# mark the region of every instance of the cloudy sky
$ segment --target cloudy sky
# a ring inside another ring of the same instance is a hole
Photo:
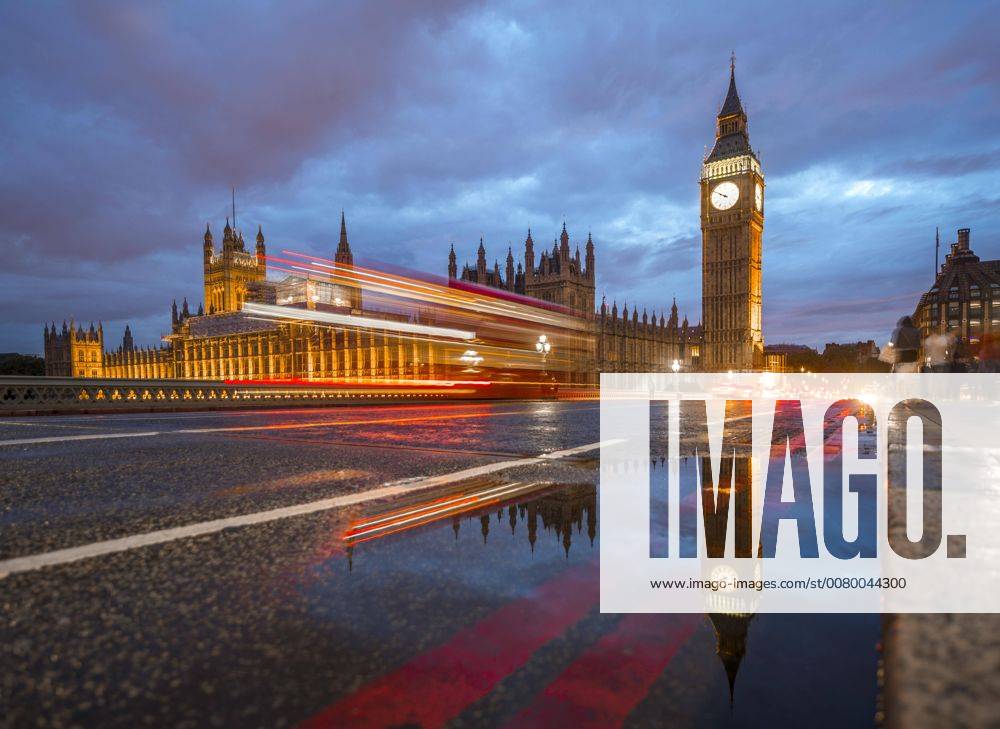
[[[592,231],[597,246],[598,297],[668,308],[673,294],[693,322],[700,320],[699,166],[727,85],[730,50],[737,53],[737,80],[768,183],[764,255],[764,324],[766,341],[808,343],[885,336],[898,315],[909,312],[932,276],[935,225],[949,243],[958,227],[972,227],[972,247],[982,258],[1000,258],[1000,52],[997,3],[809,3],[697,4],[415,2],[266,2],[234,4],[4,3],[0,20],[0,351],[40,352],[42,321],[103,320],[111,347],[128,321],[142,344],[152,344],[168,328],[171,299],[201,300],[201,237],[207,220],[220,232],[236,185],[239,222],[246,231],[262,224],[271,251],[289,248],[332,256],[344,208],[355,256],[444,274],[449,243],[472,260],[481,234],[491,259],[520,244],[529,225],[537,242],[554,239],[564,218],[575,241]]]

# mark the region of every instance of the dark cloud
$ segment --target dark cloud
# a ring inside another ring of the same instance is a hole
[[[469,258],[483,234],[492,260],[519,246],[529,225],[540,242],[557,235],[564,218],[576,242],[591,230],[598,245],[599,290],[659,309],[674,295],[693,321],[700,319],[700,237],[697,204],[698,167],[725,89],[729,51],[737,50],[739,85],[769,182],[765,239],[765,336],[814,342],[856,330],[887,332],[910,293],[926,285],[933,230],[971,226],[977,253],[996,258],[1000,213],[985,184],[1000,163],[1000,150],[992,140],[1000,119],[996,73],[1000,50],[991,37],[996,5],[901,8],[880,4],[763,2],[742,10],[654,4],[564,6],[508,3],[447,2],[243,4],[6,4],[0,15],[0,243],[3,247],[0,349],[39,350],[41,321],[70,317],[132,321],[142,342],[155,342],[166,325],[170,298],[200,298],[200,239],[205,220],[221,227],[234,184],[242,226],[263,224],[270,245],[329,254],[335,246],[340,209],[346,209],[354,248],[359,257],[442,273],[449,243]],[[844,310],[843,298],[886,299],[883,306]]]
[[[972,153],[930,156],[896,161],[885,169],[888,174],[910,176],[949,177],[959,177],[983,171],[994,171],[1000,168],[1000,148],[982,150]]]

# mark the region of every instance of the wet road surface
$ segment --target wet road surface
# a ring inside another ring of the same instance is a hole
[[[0,721],[3,725],[308,726],[764,726],[769,725],[866,726],[875,721],[878,616],[759,616],[719,625],[705,616],[602,615],[598,612],[596,450],[574,450],[598,441],[597,403],[494,403],[251,412],[75,416],[0,421],[0,572],[13,571],[0,581]],[[731,705],[727,672],[717,653],[718,631],[746,636]],[[115,540],[118,548],[81,559],[78,551]],[[66,553],[48,566],[25,565],[24,557]],[[300,504],[314,509],[282,519],[265,516]],[[165,534],[156,544],[142,547],[136,536]],[[237,519],[236,527],[205,530],[221,519]],[[195,532],[176,536],[168,530],[190,527]],[[554,451],[563,458],[534,459]]]

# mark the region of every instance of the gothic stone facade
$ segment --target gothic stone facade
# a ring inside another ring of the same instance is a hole
[[[586,375],[581,381],[593,382],[599,372],[668,372],[675,362],[686,368],[697,367],[701,346],[701,327],[690,327],[685,316],[683,325],[679,325],[676,301],[672,306],[669,320],[643,309],[641,318],[637,306],[630,314],[626,303],[620,314],[616,302],[609,308],[603,300],[599,313],[594,309],[596,262],[595,245],[589,233],[585,246],[585,257],[582,262],[578,244],[573,254],[565,222],[558,240],[554,241],[551,251],[543,250],[536,267],[534,241],[529,228],[524,244],[524,266],[519,262],[515,268],[513,251],[509,246],[506,260],[505,275],[501,274],[499,262],[488,268],[484,243],[480,238],[476,266],[465,264],[459,273],[454,245],[449,253],[448,266],[449,278],[507,291],[559,305],[590,322],[588,341],[578,343],[588,360],[580,368]]]
[[[214,250],[210,229],[204,235],[204,289],[211,308],[192,313],[186,300],[173,306],[171,331],[159,347],[137,348],[128,326],[121,344],[113,351],[104,351],[103,328],[45,327],[46,372],[52,376],[125,378],[237,380],[315,378],[350,379],[362,378],[439,379],[451,377],[448,361],[433,342],[420,338],[350,327],[335,330],[298,322],[260,321],[238,311],[245,301],[267,301],[308,308],[316,307],[317,297],[303,280],[266,281],[265,237],[258,228],[255,254],[245,252],[242,235],[226,222],[221,253]],[[564,225],[561,242],[535,266],[531,236],[526,240],[525,262],[527,266],[505,279],[481,265],[464,279],[531,296],[566,307],[591,323],[572,350],[582,353],[567,381],[580,384],[595,383],[597,372],[667,371],[676,360],[688,368],[696,364],[700,343],[700,329],[679,323],[676,303],[671,309],[669,319],[625,307],[620,314],[616,303],[593,312],[595,255],[593,239],[587,236],[585,266],[578,255],[569,256],[569,237]],[[346,312],[362,313],[361,291],[330,285],[322,305]],[[334,258],[341,265],[354,265],[343,216],[340,241]]]
[[[449,278],[509,291],[565,307],[581,316],[592,316],[595,309],[595,257],[593,239],[588,235],[585,264],[581,260],[579,244],[576,248],[575,255],[571,254],[570,239],[564,222],[559,241],[554,241],[551,251],[542,251],[536,268],[534,242],[529,228],[525,243],[523,265],[519,261],[515,271],[513,251],[509,246],[506,261],[505,276],[501,276],[499,262],[495,261],[492,269],[487,268],[486,253],[482,237],[479,246],[476,266],[464,265],[459,277],[456,256],[453,245],[449,254],[448,270]]]
[[[88,331],[75,327],[45,327],[46,375],[55,376],[126,378],[240,380],[314,378],[354,379],[365,378],[434,379],[447,377],[444,361],[432,342],[418,337],[391,335],[356,327],[335,330],[294,322],[259,321],[239,313],[244,301],[266,299],[285,292],[301,293],[295,281],[266,282],[265,240],[259,228],[254,255],[245,252],[242,235],[226,222],[222,252],[214,252],[210,229],[204,235],[204,287],[210,310],[191,313],[186,299],[180,308],[173,304],[171,332],[160,347],[136,348],[128,326],[119,348],[105,352],[102,326]],[[358,312],[362,303],[361,292],[347,287],[330,287],[332,306],[345,312]],[[341,236],[334,260],[343,265],[354,265],[342,214]],[[315,307],[313,299],[306,291],[302,307]]]
[[[65,377],[103,377],[103,327],[100,323],[95,330],[93,322],[87,330],[71,321],[69,325],[64,321],[60,332],[53,321],[51,328],[46,323],[44,333],[44,350],[46,375]]]
[[[215,253],[212,234],[208,226],[204,235],[203,252],[204,280],[204,302],[209,314],[239,311],[246,300],[248,287],[251,283],[264,281],[266,277],[265,244],[262,229],[258,229],[255,254],[250,254],[245,248],[243,235],[234,230],[226,219],[221,252]]]

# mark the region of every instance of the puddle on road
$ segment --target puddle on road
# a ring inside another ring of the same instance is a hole
[[[597,488],[592,483],[536,484],[490,479],[353,514],[345,533],[345,552],[320,565],[308,591],[320,619],[346,643],[344,673],[356,679],[335,693],[325,718],[333,721],[348,711],[375,711],[388,724],[433,724],[444,717],[458,725],[497,725],[582,716],[599,717],[602,723],[654,726],[754,725],[769,721],[836,726],[870,724],[876,708],[878,616],[754,615],[744,614],[620,616],[599,613],[597,588],[599,531]],[[431,694],[446,685],[456,687],[430,709],[423,707],[419,686]],[[608,698],[609,685],[624,687]],[[378,534],[364,529],[389,525]]]

